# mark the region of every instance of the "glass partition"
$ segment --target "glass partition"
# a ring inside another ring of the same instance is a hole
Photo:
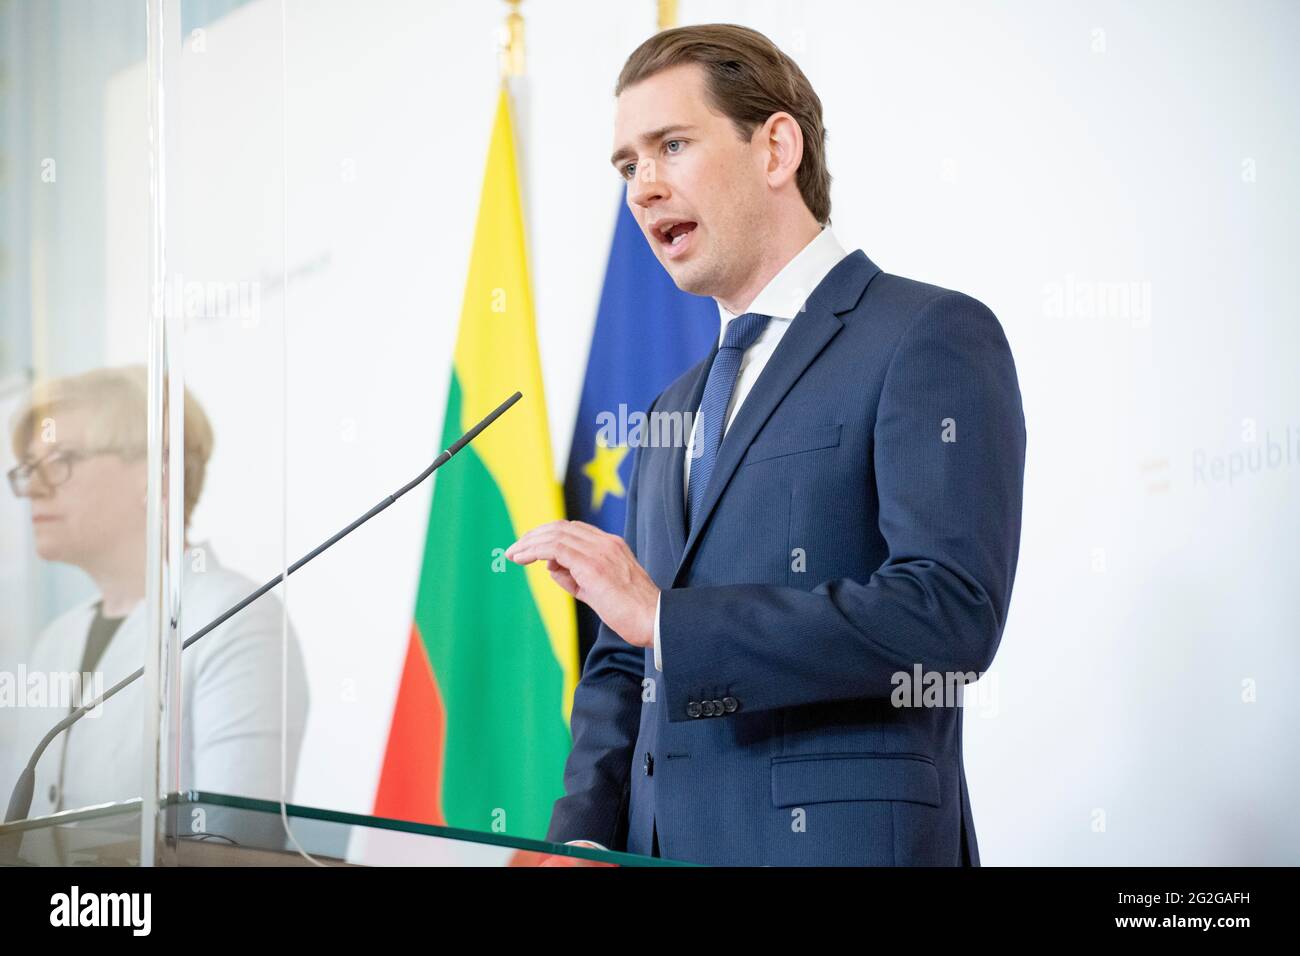
[[[138,681],[40,747],[49,730],[142,665],[150,642],[149,580],[161,556],[149,554],[151,466],[151,406],[161,397],[150,389],[150,298],[133,276],[145,273],[148,234],[146,219],[123,231],[122,208],[149,209],[149,119],[142,88],[127,77],[146,57],[145,4],[123,0],[94,3],[53,2],[0,4],[0,445],[0,469],[7,473],[0,505],[0,769],[0,786],[9,817],[33,817],[142,796],[154,759],[145,740],[144,686]],[[123,841],[138,857],[139,827]]]
[[[578,671],[573,603],[537,565],[525,571],[501,556],[519,533],[563,514],[540,368],[532,292],[528,98],[521,30],[504,5],[127,0],[93,3],[3,4],[3,121],[0,400],[11,489],[3,501],[1,668],[12,690],[0,708],[0,752],[6,796],[41,737],[77,703],[53,696],[56,681],[87,671],[97,694],[141,668],[143,676],[55,738],[37,765],[31,804],[0,837],[40,851],[8,862],[120,861],[177,864],[194,843],[216,844],[213,807],[257,807],[259,846],[356,862],[456,861],[406,837],[360,835],[363,820],[384,832],[480,834],[483,845],[541,848],[571,742],[567,714]],[[526,397],[460,456],[370,522],[246,605],[244,599],[416,475],[461,434],[518,388]],[[323,842],[313,812],[343,820]],[[197,792],[204,812],[177,816],[176,806]]]
[[[171,746],[181,759],[172,792],[205,791],[521,840],[544,839],[570,745],[568,707],[578,670],[573,603],[538,565],[526,571],[501,556],[519,533],[563,513],[537,353],[529,227],[527,82],[516,59],[497,56],[511,36],[505,4],[446,6],[393,0],[363,4],[284,2],[181,4],[180,43],[167,117],[176,138],[166,193],[176,232],[169,243],[168,294],[183,314],[183,378],[210,431],[201,489],[188,524],[182,568],[181,634],[187,637],[415,477],[477,420],[519,388],[526,397],[443,469],[184,652],[179,720]],[[287,846],[312,852],[291,817]]]
[[[293,615],[286,615],[284,583],[201,633],[285,567],[287,525],[293,514],[287,465],[295,441],[286,427],[288,344],[282,267],[286,240],[282,34],[279,3],[248,5],[162,2],[164,22],[174,23],[172,54],[164,49],[166,84],[168,262],[161,304],[178,331],[178,355],[187,394],[184,430],[194,454],[185,464],[193,481],[179,554],[179,635],[184,642],[201,634],[181,655],[178,697],[162,721],[166,753],[174,757],[162,786],[170,794],[199,790],[272,801],[293,800],[296,759],[306,725],[308,700],[304,659]],[[159,845],[166,862],[178,862],[174,840]]]

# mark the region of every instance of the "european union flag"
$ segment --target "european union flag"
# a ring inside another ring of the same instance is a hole
[[[719,313],[714,299],[681,292],[653,253],[625,202],[620,202],[565,479],[566,510],[570,519],[586,521],[608,532],[623,534],[626,514],[626,494],[631,478],[635,450],[620,444],[597,444],[601,413],[620,422],[635,412],[646,412],[659,393],[711,350],[719,335]],[[594,613],[579,601],[579,659],[583,662],[595,639],[599,622]],[[619,441],[626,431],[619,427]]]

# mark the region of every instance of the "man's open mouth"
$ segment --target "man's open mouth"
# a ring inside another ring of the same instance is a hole
[[[654,233],[659,242],[665,247],[665,252],[670,256],[680,253],[689,243],[691,234],[696,230],[698,222],[689,220],[669,221],[655,225]]]

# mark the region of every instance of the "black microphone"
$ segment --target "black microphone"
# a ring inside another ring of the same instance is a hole
[[[182,651],[279,584],[287,574],[292,574],[360,526],[390,506],[399,498],[423,482],[523,396],[517,391],[437,457],[432,464],[412,480],[290,566],[204,626],[184,641],[181,646]],[[33,798],[36,765],[51,742],[63,731],[71,726],[85,714],[113,696],[144,674],[141,667],[94,700],[77,708],[53,727],[39,743],[21,774],[12,792],[5,818],[5,823],[26,819]]]

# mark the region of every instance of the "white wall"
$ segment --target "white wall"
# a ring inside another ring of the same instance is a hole
[[[1300,863],[1297,642],[1300,632],[1292,563],[1300,524],[1300,395],[1295,271],[1300,84],[1290,58],[1300,37],[1300,10],[1288,3],[759,3],[682,1],[682,22],[738,21],[766,32],[802,64],[825,104],[837,236],[889,271],[967,291],[1000,316],[1017,359],[1030,439],[1020,570],[1001,651],[966,719],[966,764],[985,863]],[[187,52],[181,80],[180,271],[193,280],[262,282],[258,320],[197,319],[186,341],[187,378],[216,423],[217,448],[194,536],[254,579],[275,574],[287,542],[290,561],[418,471],[435,453],[496,88],[495,36],[503,3],[289,2],[286,93],[281,90],[280,4],[258,0],[207,28],[205,52]],[[615,77],[625,56],[653,27],[653,3],[526,3],[531,97],[526,149],[538,321],[557,467],[567,452],[619,187],[608,165]],[[425,487],[290,582],[290,611],[306,645],[314,701],[296,801],[364,812],[372,799],[411,613],[430,493]],[[124,72],[110,90],[107,171],[132,188],[109,191],[111,360],[143,355],[141,250],[148,207],[138,193],[143,66]],[[1226,477],[1234,460],[1280,442],[1289,427],[1293,449],[1279,466]],[[282,235],[294,271],[287,310],[278,288]],[[1129,310],[1095,299],[1125,288],[1137,293]],[[1255,682],[1257,701],[1243,702],[1244,681]]]

